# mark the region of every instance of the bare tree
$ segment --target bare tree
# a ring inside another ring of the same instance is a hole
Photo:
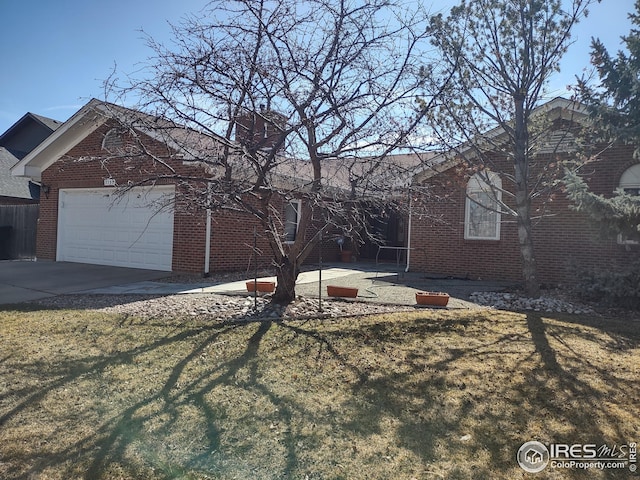
[[[156,129],[175,153],[206,166],[207,175],[197,178],[181,178],[167,161],[162,176],[183,182],[182,194],[188,203],[206,208],[227,208],[249,212],[259,219],[271,248],[278,281],[274,301],[289,301],[295,297],[295,282],[300,264],[310,252],[315,239],[301,234],[288,243],[283,227],[286,223],[276,201],[301,200],[298,231],[304,233],[314,217],[321,219],[322,229],[334,226],[348,232],[357,230],[363,219],[362,202],[377,203],[399,185],[398,178],[411,178],[405,164],[397,164],[389,153],[400,147],[408,147],[412,134],[434,100],[415,102],[426,80],[421,66],[427,57],[428,16],[418,2],[411,4],[389,0],[215,0],[202,11],[173,27],[174,39],[169,46],[147,39],[154,54],[143,70],[144,78],[131,78],[123,88],[114,80],[107,82],[108,93],[119,103],[136,103],[135,109],[146,113],[145,118],[163,118],[162,122],[146,122],[146,129]]]
[[[442,54],[444,75],[455,75],[446,95],[442,95],[437,109],[433,110],[432,122],[440,139],[459,157],[484,174],[485,183],[491,186],[491,175],[498,173],[506,183],[492,192],[503,212],[516,218],[526,292],[532,296],[540,296],[532,232],[532,200],[543,193],[548,186],[536,172],[547,173],[547,168],[538,165],[534,172],[532,163],[544,142],[549,125],[535,120],[534,111],[546,94],[545,88],[549,79],[559,68],[559,61],[569,46],[572,27],[585,15],[592,0],[475,0],[468,2],[464,1],[452,9],[448,17],[436,16],[432,23],[434,43]],[[495,159],[506,159],[511,166],[505,168]]]

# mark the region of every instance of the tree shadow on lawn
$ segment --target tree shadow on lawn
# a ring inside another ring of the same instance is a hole
[[[632,365],[623,365],[630,358],[637,359],[638,331],[601,330],[535,314],[520,315],[465,312],[421,312],[397,321],[369,319],[350,321],[177,325],[163,330],[164,324],[119,318],[103,337],[93,338],[67,318],[59,333],[80,352],[20,359],[8,354],[2,367],[32,380],[0,394],[0,439],[0,476],[7,478],[50,476],[94,478],[276,478],[511,478],[522,473],[514,460],[518,447],[526,441],[623,444],[640,426],[627,408],[638,404],[638,389]],[[581,478],[578,472],[565,472],[567,478]],[[607,473],[593,472],[592,478],[607,478]]]
[[[527,313],[526,320],[539,362],[527,378],[529,383],[522,393],[547,399],[554,399],[549,414],[559,415],[567,427],[559,433],[559,437],[545,439],[549,442],[566,443],[613,443],[622,444],[635,440],[640,424],[630,409],[637,403],[639,392],[637,381],[638,354],[636,350],[640,344],[640,332],[624,322],[618,322],[570,317],[568,323],[565,315],[561,321],[536,313]],[[584,328],[584,325],[598,325],[597,329],[592,327]],[[620,413],[619,421],[615,421],[615,413]],[[578,405],[573,404],[578,399]]]
[[[215,423],[220,414],[205,401],[205,394],[217,385],[226,383],[244,366],[252,359],[256,357],[261,339],[270,327],[270,323],[262,323],[252,336],[248,339],[245,350],[238,356],[219,368],[217,376],[210,380],[210,371],[204,376],[191,380],[190,385],[185,385],[186,394],[176,396],[173,390],[178,389],[179,380],[186,368],[204,353],[208,347],[224,334],[226,327],[214,332],[199,343],[173,367],[167,379],[158,393],[135,404],[127,409],[106,429],[110,434],[102,439],[96,446],[108,455],[97,456],[87,470],[86,478],[99,478],[111,462],[117,462],[126,457],[126,450],[131,439],[142,436],[145,422],[158,415],[156,411],[140,416],[140,412],[157,400],[161,400],[164,405],[161,414],[167,417],[161,429],[165,433],[179,427],[181,416],[179,411],[181,407],[191,405],[202,411],[204,422],[204,436],[206,440],[206,447],[200,455],[195,455],[190,462],[191,466],[199,465],[209,452],[216,451],[220,446],[220,432]],[[208,381],[203,385],[199,385],[204,377]]]
[[[401,366],[368,369],[352,357],[352,368],[361,379],[353,388],[353,418],[343,426],[363,438],[371,438],[381,434],[389,424],[398,448],[410,450],[432,469],[423,473],[450,478],[511,478],[522,473],[515,461],[517,450],[524,442],[535,439],[547,443],[587,443],[619,445],[635,440],[640,423],[633,413],[639,394],[633,360],[620,355],[620,344],[630,348],[638,345],[638,332],[625,327],[609,325],[605,332],[578,324],[575,318],[556,320],[531,313],[508,316],[509,329],[504,322],[494,322],[489,317],[474,319],[419,318],[399,329],[389,323],[380,323],[353,333],[366,346],[367,338],[376,337],[379,341],[377,353],[383,357],[401,356]],[[609,470],[602,472],[588,472],[588,478],[619,478],[620,471]],[[584,471],[564,471],[565,478],[586,478]],[[414,338],[414,347],[405,351],[406,338]],[[331,347],[334,341],[322,335],[319,339]]]
[[[21,374],[35,379],[34,384],[15,388],[0,395],[0,405],[9,403],[10,409],[0,408],[0,427],[11,428],[29,413],[36,416],[46,412],[48,404],[57,402],[51,397],[66,396],[63,392],[72,391],[79,394],[95,395],[96,405],[81,405],[84,399],[76,398],[76,404],[83,412],[55,411],[51,418],[40,418],[42,429],[31,432],[40,438],[37,443],[45,449],[21,451],[16,444],[0,456],[5,464],[0,463],[0,474],[5,478],[31,478],[51,469],[63,477],[81,477],[90,479],[118,477],[119,470],[128,478],[158,477],[173,478],[183,467],[175,469],[169,464],[149,468],[154,452],[146,452],[150,459],[138,456],[128,466],[132,445],[149,434],[145,430],[154,419],[163,418],[158,432],[162,434],[180,427],[179,423],[184,416],[178,410],[190,404],[201,411],[198,428],[204,427],[206,451],[215,451],[219,446],[219,432],[216,426],[216,411],[203,400],[203,395],[216,384],[226,382],[255,356],[262,336],[270,327],[270,323],[261,323],[247,341],[245,349],[232,359],[207,372],[206,378],[215,377],[202,387],[198,388],[199,379],[194,380],[184,394],[175,394],[179,379],[186,368],[219,339],[237,328],[238,324],[219,324],[179,330],[177,334],[167,335],[151,342],[111,354],[62,359],[49,366],[39,361],[12,366],[19,369]],[[140,395],[140,391],[117,392],[115,401],[122,404],[114,408],[104,405],[110,394],[122,387],[121,380],[105,381],[104,377],[118,368],[128,368],[140,362],[143,357],[157,354],[180,345],[191,346],[190,351],[182,352],[157,391],[152,388],[149,395]],[[66,444],[64,440],[56,444],[56,439],[65,428],[83,430],[79,424],[96,422],[88,435],[76,434],[77,440]],[[200,458],[195,455],[190,463],[198,465]],[[51,431],[43,425],[49,422],[54,425]],[[76,388],[88,379],[92,384]],[[101,418],[99,413],[106,413],[106,418]]]
[[[295,391],[287,390],[288,379],[282,376],[282,358],[276,356],[283,345],[278,338],[272,339],[267,356],[259,354],[265,336],[273,327],[272,322],[228,323],[176,329],[176,333],[140,342],[133,348],[115,348],[113,354],[64,356],[49,363],[40,359],[18,359],[11,366],[12,371],[33,380],[0,395],[0,426],[10,432],[8,437],[0,435],[0,478],[58,477],[65,478],[196,478],[213,475],[217,478],[289,478],[298,466],[299,430],[292,422],[293,417],[314,420],[313,409],[296,401]],[[162,323],[120,317],[114,325],[118,335],[130,328],[160,327]],[[217,358],[215,346],[222,346],[225,351]],[[71,332],[86,331],[73,326]],[[162,373],[153,372],[161,364]],[[22,428],[27,422],[30,432]],[[51,321],[66,320],[64,316]],[[273,437],[265,442],[264,435]]]

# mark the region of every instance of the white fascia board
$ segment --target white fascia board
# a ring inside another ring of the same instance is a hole
[[[24,169],[24,174],[20,176],[25,176],[30,178],[36,181],[40,181],[41,179],[41,171],[39,167],[29,166],[25,166]]]
[[[573,121],[583,123],[588,121],[588,108],[583,104],[573,100],[569,100],[562,97],[557,97],[535,108],[532,113],[534,117],[545,114],[550,116],[551,119],[559,118],[565,120]],[[460,163],[467,153],[473,150],[474,147],[472,142],[465,142],[458,147],[447,152],[438,155],[432,159],[433,163],[433,167],[428,167],[419,172],[414,175],[414,182],[420,182],[432,177]],[[498,126],[484,133],[479,137],[489,140],[493,140],[505,134],[504,128]]]
[[[42,173],[46,169],[93,131],[106,121],[105,117],[97,112],[95,107],[102,102],[92,99],[66,122],[48,137],[25,157],[11,168],[12,176],[27,177],[40,182]]]

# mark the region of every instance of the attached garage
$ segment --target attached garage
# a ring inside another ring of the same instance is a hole
[[[171,271],[172,263],[174,220],[174,209],[165,207],[171,204],[175,192],[173,185],[150,188],[135,188],[121,196],[116,194],[114,188],[72,189],[60,189],[58,201],[58,215],[56,260],[167,271]]]
[[[211,174],[199,163],[186,160],[184,152],[174,152],[167,142],[164,134],[144,127],[145,120],[136,131],[123,129],[138,113],[96,100],[92,100],[12,168],[12,175],[26,177],[42,185],[37,236],[36,257],[42,260],[52,260],[200,274],[208,271],[211,248],[207,235],[208,219],[204,210],[191,207],[180,199],[176,209],[158,209],[158,205],[174,205],[179,191],[196,191],[204,185],[196,182],[192,184],[185,179],[198,179]],[[140,185],[152,178],[166,178],[170,181],[176,175],[186,180],[151,188],[136,187],[123,196],[119,196],[114,185]],[[246,249],[241,246],[243,254],[235,264],[225,264],[225,268],[235,268],[237,264],[246,265]],[[195,134],[194,140],[210,144],[212,138]],[[133,137],[144,140],[144,152],[137,149]],[[181,135],[189,136],[183,129],[179,129]]]

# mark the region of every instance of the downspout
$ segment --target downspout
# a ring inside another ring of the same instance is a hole
[[[212,220],[210,204],[211,206],[211,191],[212,187],[211,183],[208,183],[207,203],[206,216],[205,239],[205,251],[204,272],[204,276],[208,277],[210,273],[210,259],[211,237],[211,218]]]
[[[406,264],[405,273],[409,272],[410,266],[411,237],[412,215],[412,197],[410,189],[409,191],[409,207],[407,232],[407,247]]]

